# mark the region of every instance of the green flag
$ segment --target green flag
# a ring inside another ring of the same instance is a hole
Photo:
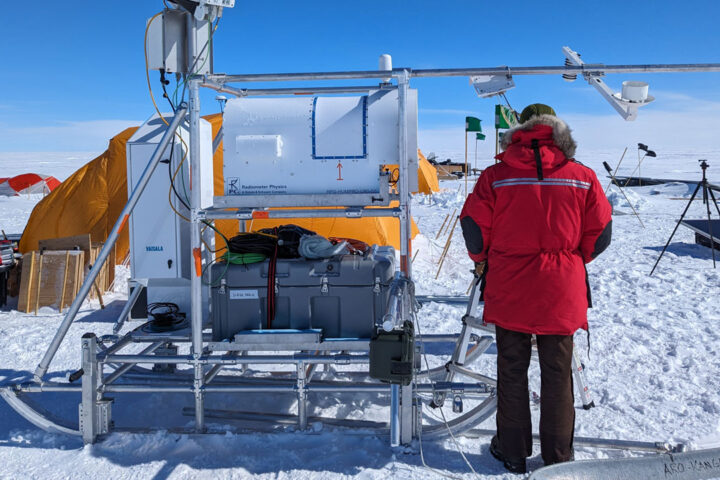
[[[507,129],[512,128],[517,125],[517,118],[514,111],[509,108],[502,105],[495,105],[495,129]]]
[[[481,133],[477,133],[476,136],[476,140],[485,140],[486,136],[485,135]]]
[[[477,118],[473,117],[466,117],[466,132],[481,132],[481,120]]]

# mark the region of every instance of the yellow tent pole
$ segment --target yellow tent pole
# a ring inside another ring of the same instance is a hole
[[[441,270],[448,253],[451,243],[457,222],[460,217],[456,217],[449,235],[442,254],[440,260],[438,269],[436,274],[435,279],[438,279]]]
[[[435,239],[437,240],[441,234],[445,225],[450,217],[450,214],[448,213],[445,218],[441,226],[436,235]]]

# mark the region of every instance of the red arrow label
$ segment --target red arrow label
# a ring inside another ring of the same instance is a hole
[[[338,170],[338,176],[337,180],[340,181],[342,181],[343,180],[342,175],[342,166],[341,162],[338,162],[337,166]]]

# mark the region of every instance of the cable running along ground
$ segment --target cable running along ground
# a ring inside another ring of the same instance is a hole
[[[458,452],[473,474],[477,476],[477,472],[467,458],[461,448],[449,425],[444,413],[442,405],[439,408],[443,422]],[[447,474],[427,465],[424,458],[422,442],[422,428],[419,428],[419,440],[421,460],[424,466],[432,471],[449,478],[460,478]],[[413,305],[412,312],[413,320],[417,329],[418,335],[422,338],[419,321],[415,307]],[[430,371],[427,355],[423,347],[421,355],[425,364],[426,370]],[[431,382],[433,393],[433,397],[435,397],[435,392],[434,383]],[[413,289],[413,299],[414,297],[414,286]]]

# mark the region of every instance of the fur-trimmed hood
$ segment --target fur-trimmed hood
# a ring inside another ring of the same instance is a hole
[[[577,145],[571,134],[571,130],[564,121],[554,116],[545,114],[532,117],[531,119],[507,131],[501,138],[500,145],[503,150],[507,150],[511,143],[515,133],[519,131],[527,131],[531,130],[538,125],[545,125],[552,128],[552,140],[556,147],[564,154],[567,159],[573,159],[576,152]]]

